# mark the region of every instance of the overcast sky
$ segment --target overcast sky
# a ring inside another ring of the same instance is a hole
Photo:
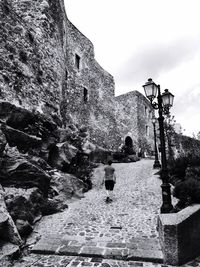
[[[66,11],[69,19],[79,30],[91,40],[94,45],[95,53],[95,57],[99,64],[107,71],[114,76],[115,81],[116,95],[122,94],[133,90],[137,90],[143,93],[142,85],[151,77],[155,83],[160,84],[162,92],[166,88],[175,95],[174,106],[171,111],[177,122],[181,123],[183,129],[185,129],[184,134],[191,136],[194,131],[195,135],[200,129],[200,0],[65,0]]]

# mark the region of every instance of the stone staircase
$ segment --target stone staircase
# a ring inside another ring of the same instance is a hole
[[[157,263],[163,263],[163,255],[159,243],[157,239],[137,238],[132,238],[131,242],[127,243],[119,242],[112,242],[108,239],[99,237],[91,240],[86,240],[80,237],[65,235],[52,235],[43,237],[31,248],[31,253],[40,254],[56,255],[77,256],[94,258],[111,259],[115,260],[132,261],[143,261]]]

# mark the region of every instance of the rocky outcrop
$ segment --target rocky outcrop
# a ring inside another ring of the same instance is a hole
[[[40,110],[46,113],[55,112],[57,113],[59,109],[60,95],[65,75],[65,58],[64,39],[63,37],[65,30],[63,26],[63,22],[65,15],[63,1],[41,0],[32,1],[30,0],[23,1],[13,0],[1,0],[0,5],[0,33],[1,37],[0,78],[0,92],[1,98],[10,102],[16,103],[26,108],[32,109],[33,108]]]
[[[19,234],[12,218],[7,210],[7,208],[4,200],[5,194],[4,190],[3,189],[1,185],[0,187],[0,226],[1,240],[2,240],[13,243],[13,244],[20,245],[22,244],[22,240]]]
[[[7,142],[6,138],[4,134],[0,128],[0,155],[2,155],[2,154],[5,149]]]
[[[1,101],[3,102],[0,102],[0,118],[2,122],[6,122],[7,126],[10,126],[13,130],[13,128],[17,130],[22,131],[27,134],[30,134],[42,139],[43,140],[47,139],[50,135],[56,137],[54,138],[58,138],[56,131],[55,131],[58,127],[51,116],[47,116],[35,110],[28,110],[5,101]]]
[[[72,196],[79,197],[83,196],[83,193],[87,186],[81,179],[77,179],[77,177],[73,175],[65,173],[57,172],[59,171],[54,171],[54,173],[52,175],[51,185],[52,193],[55,197],[57,199],[62,199],[62,202],[64,202],[69,198],[74,197]]]
[[[1,38],[0,59],[0,183],[3,187],[2,202],[0,206],[0,238],[7,237],[6,241],[19,245],[33,229],[35,223],[41,216],[60,211],[67,208],[67,199],[74,196],[79,198],[83,197],[83,193],[92,187],[90,179],[93,165],[90,161],[91,149],[85,148],[85,141],[88,136],[88,130],[92,135],[97,119],[93,120],[93,114],[97,118],[99,109],[91,110],[91,126],[86,128],[85,123],[79,127],[80,122],[72,111],[67,112],[66,105],[69,106],[66,100],[68,92],[73,93],[77,101],[76,94],[68,86],[68,78],[72,79],[68,75],[69,60],[69,56],[73,56],[69,47],[70,41],[69,35],[74,33],[69,31],[70,25],[65,14],[63,0],[26,0],[21,1],[15,0],[0,0],[0,34]],[[87,79],[94,84],[101,78],[99,95],[104,87],[111,87],[113,95],[114,89],[113,78],[108,74],[93,60],[95,64],[93,68],[97,73],[93,79],[87,75]],[[82,97],[80,93],[78,102],[82,108]],[[96,95],[92,106],[96,107]],[[105,122],[104,118],[100,118],[100,122]],[[92,59],[95,54],[91,51]],[[98,132],[102,132],[99,125]],[[83,114],[80,108],[79,113]],[[107,95],[103,98],[107,100]]]
[[[58,169],[62,170],[67,167],[66,166],[70,165],[71,160],[76,156],[78,149],[72,145],[71,145],[67,142],[62,142],[64,143],[59,143],[51,146],[50,149],[50,151],[48,161],[50,165],[57,168]]]
[[[0,207],[5,207],[0,210],[0,233],[5,233],[5,229],[9,223],[12,227],[12,231],[14,240],[9,241],[15,243],[21,243],[21,238],[26,238],[33,229],[35,222],[43,216],[61,211],[68,207],[67,200],[72,197],[83,198],[83,192],[87,191],[91,186],[90,178],[93,165],[89,163],[88,150],[85,150],[85,142],[87,135],[87,129],[81,127],[80,129],[75,125],[70,125],[65,128],[60,128],[62,122],[57,118],[55,121],[55,116],[47,116],[38,112],[24,109],[5,101],[0,103],[0,184],[4,187],[2,197],[3,203]]]
[[[28,158],[28,157],[22,155],[10,157],[6,155],[4,156],[3,156],[1,160],[0,181],[3,186],[13,186],[23,188],[28,188],[37,187],[43,192],[45,196],[47,196],[48,192],[49,185],[51,177],[41,167],[36,164],[32,163]]]
[[[35,137],[21,131],[8,126],[2,127],[2,129],[5,136],[10,147],[14,147],[16,146],[19,151],[23,153],[25,153],[29,151],[31,149],[36,148],[34,149],[39,149],[41,145],[41,138]]]

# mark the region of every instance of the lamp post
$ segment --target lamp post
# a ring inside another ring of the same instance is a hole
[[[174,117],[175,116],[171,116],[170,113],[166,118],[165,129],[167,142],[168,152],[168,158],[172,163],[174,159],[174,153],[172,148],[173,144],[174,135],[175,131],[174,128],[176,120],[175,122]]]
[[[161,168],[161,165],[158,158],[158,153],[156,141],[156,123],[157,119],[154,117],[153,116],[152,121],[154,133],[154,145],[155,149],[154,147],[155,158],[153,166],[154,169],[159,168]]]
[[[156,85],[152,80],[153,79],[148,79],[148,83],[147,81],[143,86],[145,93],[146,96],[149,100],[150,101],[153,108],[158,110],[159,117],[158,117],[160,133],[161,158],[161,172],[162,186],[161,184],[162,192],[162,200],[161,213],[169,213],[173,208],[171,200],[171,187],[169,183],[169,179],[167,167],[166,152],[165,146],[164,125],[164,119],[163,114],[169,114],[169,109],[172,107],[173,103],[174,96],[167,90],[169,89],[165,89],[165,92],[161,95],[160,89],[160,85]],[[157,103],[152,101],[157,97]]]

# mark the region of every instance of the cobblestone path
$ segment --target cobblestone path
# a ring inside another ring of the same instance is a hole
[[[160,186],[161,182],[158,178],[158,176],[153,175],[156,171],[152,169],[152,160],[142,160],[138,162],[128,164],[124,163],[118,164],[113,164],[116,170],[117,178],[117,182],[114,191],[114,201],[109,204],[105,204],[106,194],[105,188],[101,184],[104,174],[103,172],[104,164],[95,170],[93,180],[94,188],[85,194],[85,198],[71,203],[70,202],[69,209],[61,213],[46,217],[43,220],[36,229],[40,234],[66,234],[79,236],[82,239],[92,240],[96,237],[106,237],[111,241],[127,241],[134,237],[146,237],[157,238],[156,223],[156,218],[161,205],[161,190]],[[123,229],[111,229],[111,227],[120,227]]]
[[[80,266],[88,266],[115,267],[122,266],[126,267],[131,266],[161,266],[162,256],[159,245],[156,227],[157,223],[157,216],[160,212],[161,200],[161,182],[157,175],[154,175],[156,171],[152,169],[153,161],[145,159],[135,163],[129,163],[113,164],[116,170],[117,182],[114,191],[113,203],[105,204],[106,195],[105,188],[101,185],[104,172],[103,171],[104,165],[100,165],[95,171],[93,177],[94,188],[85,194],[85,197],[79,200],[74,200],[69,204],[69,208],[64,212],[45,217],[38,224],[28,242],[30,244],[36,240],[40,241],[33,246],[32,253],[14,265],[15,267],[32,266],[47,266],[51,267]],[[145,261],[137,261],[145,257]],[[195,266],[198,266],[198,259]],[[156,259],[157,263],[153,263]]]

